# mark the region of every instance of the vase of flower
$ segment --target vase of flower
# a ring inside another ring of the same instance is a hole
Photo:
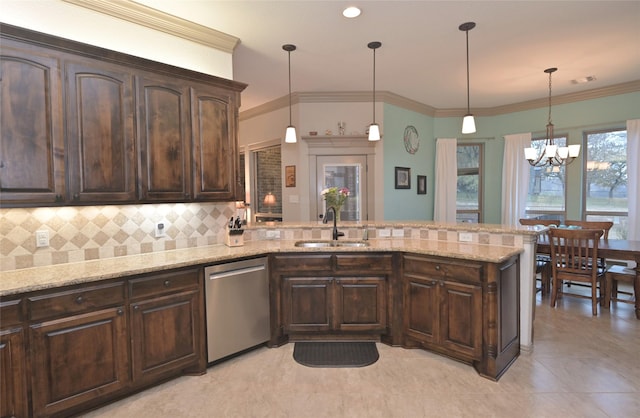
[[[321,194],[326,203],[327,208],[332,206],[335,210],[336,221],[340,221],[340,216],[341,208],[350,194],[350,190],[344,187],[340,188],[336,187],[331,187],[323,190]]]

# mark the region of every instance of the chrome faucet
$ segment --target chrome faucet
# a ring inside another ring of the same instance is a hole
[[[328,221],[328,214],[329,210],[333,210],[333,227],[332,238],[334,241],[338,240],[339,235],[340,236],[344,236],[344,232],[339,232],[337,228],[337,216],[335,207],[331,206],[328,206],[325,215],[323,219],[323,223],[326,224]]]

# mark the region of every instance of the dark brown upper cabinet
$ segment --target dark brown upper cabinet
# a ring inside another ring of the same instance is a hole
[[[240,95],[246,84],[188,70],[0,23],[2,46],[0,74],[1,80],[2,141],[0,147],[0,207],[144,203],[149,202],[234,201],[240,194],[238,166],[237,130]]]
[[[192,199],[191,152],[191,128],[189,106],[189,88],[173,82],[167,77],[155,76],[144,76],[137,79],[139,171],[139,198],[144,201],[173,201],[188,200]]]
[[[0,112],[1,116],[0,133],[0,202],[12,202],[18,205],[49,205],[64,200],[65,190],[64,142],[62,116],[62,95],[58,60],[29,49],[19,43],[3,39],[0,60]]]

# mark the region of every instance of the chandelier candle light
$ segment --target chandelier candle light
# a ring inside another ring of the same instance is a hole
[[[340,214],[341,208],[345,202],[350,193],[349,189],[344,187],[340,188],[336,187],[330,187],[322,190],[321,194],[326,203],[327,208],[331,207],[335,208],[336,220],[340,220]]]
[[[557,68],[549,68],[543,71],[549,75],[548,123],[546,127],[546,135],[545,146],[538,156],[538,150],[532,147],[525,148],[525,157],[531,166],[539,167],[552,166],[556,167],[570,164],[579,155],[580,149],[580,145],[578,144],[560,147],[554,144],[554,126],[551,120],[551,97],[552,82],[551,78],[553,72],[557,71]]]

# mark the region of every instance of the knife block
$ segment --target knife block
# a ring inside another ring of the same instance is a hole
[[[242,229],[232,229],[234,230],[229,230],[227,235],[225,244],[230,247],[234,247],[243,246],[244,244],[243,236],[244,230]]]

